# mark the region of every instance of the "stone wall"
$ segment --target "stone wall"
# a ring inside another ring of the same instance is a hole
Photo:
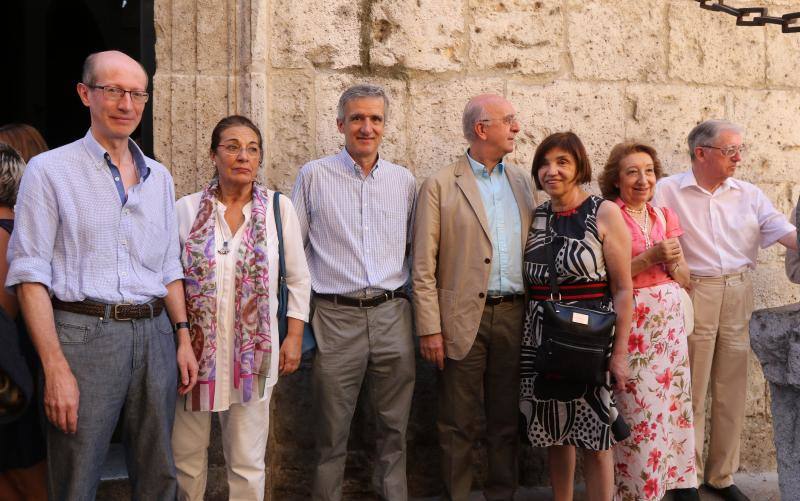
[[[172,169],[180,196],[199,189],[211,174],[207,151],[211,129],[218,119],[233,112],[250,115],[265,131],[266,157],[263,178],[267,183],[288,193],[300,166],[311,159],[336,152],[343,144],[335,126],[335,103],[341,91],[355,82],[370,81],[386,86],[393,100],[381,154],[407,167],[421,180],[463,152],[466,145],[460,133],[460,115],[468,96],[488,91],[504,94],[517,106],[523,127],[512,161],[528,167],[537,143],[550,132],[571,129],[582,137],[598,172],[613,144],[625,138],[639,138],[656,146],[668,173],[686,169],[685,137],[692,126],[705,118],[724,117],[747,125],[750,151],[736,176],[758,184],[782,212],[788,213],[799,193],[800,134],[796,114],[800,106],[800,75],[795,68],[800,52],[800,35],[781,34],[779,27],[736,27],[734,17],[702,10],[691,0],[357,0],[156,0],[157,71],[154,77],[155,155]],[[311,455],[307,365],[301,372],[280,384],[276,392],[271,451],[272,487],[280,499],[307,492]],[[409,465],[413,495],[436,492],[437,454],[433,429],[434,373],[422,363],[411,428]],[[741,466],[748,470],[774,469],[767,387],[753,356]],[[800,294],[784,277],[779,248],[763,250],[755,277],[758,309],[798,301]],[[352,493],[368,491],[373,425],[362,407],[355,418],[346,488]],[[528,453],[523,482],[541,481],[541,455]],[[769,6],[774,15],[797,9],[796,1],[754,2]]]

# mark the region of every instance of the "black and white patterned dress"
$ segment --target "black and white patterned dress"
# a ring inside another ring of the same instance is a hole
[[[533,369],[538,346],[541,342],[541,314],[540,301],[530,300],[526,309],[521,354],[520,410],[525,419],[528,439],[533,446],[571,445],[590,450],[605,450],[628,435],[628,430],[617,410],[610,387],[560,382],[538,378]],[[604,199],[590,195],[579,207],[571,211],[553,214],[554,252],[559,284],[575,284],[607,281],[605,264],[596,219],[598,208]],[[550,201],[536,208],[526,244],[523,269],[526,285],[550,285],[545,245]],[[609,297],[600,299],[571,301],[586,308],[610,310],[614,307]]]

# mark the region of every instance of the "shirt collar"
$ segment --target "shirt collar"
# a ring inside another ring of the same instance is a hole
[[[363,171],[361,167],[351,156],[345,147],[343,147],[338,156],[341,161],[347,166],[352,169],[355,174],[363,175]],[[381,158],[379,153],[376,162],[369,175],[374,177],[375,174],[382,162]]]
[[[489,173],[485,165],[479,162],[472,158],[468,149],[466,155],[469,163],[476,177],[488,177]],[[493,173],[495,169],[501,176],[504,174],[504,164],[502,160],[494,167]]]
[[[698,183],[691,167],[685,174],[682,180],[681,179],[680,189],[682,189],[693,186],[704,191],[708,191],[700,187]],[[722,182],[715,192],[719,192],[720,190],[725,191],[729,189],[734,189],[741,190],[741,186],[737,180],[731,177],[729,177]]]
[[[90,128],[84,137],[84,144],[87,151],[93,162],[96,167],[107,166],[110,160],[110,156],[107,151],[94,137]],[[147,165],[144,154],[136,143],[130,138],[128,138],[128,147],[138,171],[141,181],[145,180],[150,175],[150,169]]]

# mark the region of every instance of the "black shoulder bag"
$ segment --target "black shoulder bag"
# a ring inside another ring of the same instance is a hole
[[[562,300],[569,299],[569,295],[562,296],[557,280],[554,251],[555,233],[552,228],[553,212],[548,210],[546,248],[550,287],[550,299],[539,302],[543,310],[542,316],[541,331],[542,342],[536,353],[534,370],[542,377],[549,380],[586,384],[596,386],[607,384],[608,358],[612,343],[616,317],[614,311],[600,311],[564,304]]]

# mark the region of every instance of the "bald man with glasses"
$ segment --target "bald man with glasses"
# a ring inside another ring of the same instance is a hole
[[[121,418],[126,459],[134,499],[173,500],[176,495],[176,474],[170,441],[177,393],[187,394],[195,384],[198,366],[191,345],[184,298],[173,181],[165,166],[145,156],[129,136],[139,124],[148,96],[148,77],[141,64],[119,51],[92,53],[85,61],[82,82],[76,85],[78,96],[89,111],[91,126],[83,138],[32,158],[23,176],[17,200],[16,225],[9,246],[9,269],[5,285],[17,294],[30,335],[42,362],[44,374],[44,406],[47,417],[48,488],[50,500],[94,500],[103,465],[117,421]]]
[[[657,185],[654,204],[671,208],[679,217],[685,233],[679,238],[691,275],[691,294],[695,310],[694,331],[688,339],[691,373],[693,414],[696,439],[696,464],[699,483],[728,501],[743,501],[749,499],[733,484],[733,475],[739,468],[740,440],[744,422],[749,350],[749,322],[753,308],[753,296],[750,272],[756,268],[758,250],[779,243],[795,251],[798,247],[795,227],[777,210],[758,187],[733,177],[746,151],[743,141],[744,130],[740,125],[723,120],[708,120],[696,126],[687,137],[692,168],[686,172],[664,178]],[[705,464],[702,457],[705,427],[705,401],[709,387],[712,396],[709,451]]]
[[[467,500],[472,486],[472,451],[476,436],[474,422],[482,407],[485,413],[488,472],[484,493],[487,500],[511,500],[517,485],[518,401],[520,344],[525,304],[525,291],[522,273],[522,256],[534,206],[529,174],[505,161],[505,156],[513,152],[520,125],[513,105],[502,96],[487,94],[474,97],[466,105],[462,119],[463,133],[470,146],[463,156],[425,180],[419,195],[414,227],[413,280],[416,322],[422,356],[440,369],[437,429],[442,450],[441,467],[444,487],[443,500]]]

